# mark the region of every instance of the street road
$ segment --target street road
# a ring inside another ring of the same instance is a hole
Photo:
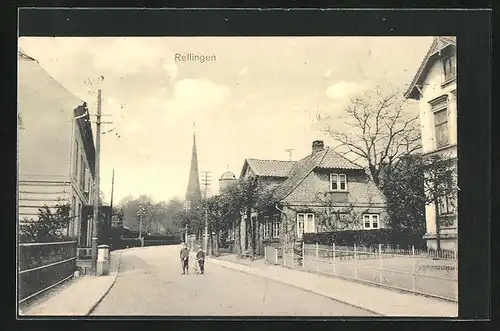
[[[121,316],[126,315],[157,315],[212,316],[216,315],[231,316],[374,316],[370,312],[315,294],[271,280],[218,266],[207,261],[204,275],[181,275],[179,256],[179,246],[161,246],[127,250],[122,255],[120,273],[115,284],[94,311],[93,315]],[[190,273],[192,267],[190,260]]]

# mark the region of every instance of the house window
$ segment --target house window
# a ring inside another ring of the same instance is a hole
[[[271,224],[269,220],[269,216],[264,216],[264,231],[263,236],[265,239],[270,238],[271,232]]]
[[[448,123],[447,108],[445,108],[434,112],[435,122],[436,145],[437,149],[438,148],[448,145],[449,141],[448,134]]]
[[[454,78],[455,78],[456,74],[455,65],[452,57],[444,57],[443,60],[443,64],[444,80],[445,82]]]
[[[315,221],[314,214],[310,213],[298,213],[297,216],[297,234],[298,238],[301,238],[303,233],[308,233],[315,232]]]
[[[280,232],[279,234],[280,224],[279,219],[279,215],[275,215],[273,216],[272,231],[272,237],[275,238],[279,238]]]
[[[379,227],[379,215],[375,214],[364,214],[363,217],[363,227],[365,230],[374,229],[378,229]]]
[[[85,189],[85,181],[86,167],[85,165],[83,156],[81,156],[80,159],[80,165],[81,163],[80,170],[80,187],[83,192]]]
[[[440,215],[447,215],[454,214],[455,212],[455,195],[453,191],[453,176],[451,172],[447,174],[447,193],[441,200],[440,198],[439,211]]]
[[[78,163],[79,149],[79,145],[78,141],[75,141],[75,147],[74,164],[73,175],[74,175],[76,179],[76,177],[78,173]]]
[[[346,191],[347,189],[347,176],[344,174],[330,174],[330,187],[332,191]]]

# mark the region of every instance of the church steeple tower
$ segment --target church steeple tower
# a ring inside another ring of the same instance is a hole
[[[192,204],[201,201],[201,193],[199,177],[198,166],[198,160],[196,146],[195,125],[193,122],[193,142],[191,162],[188,185],[186,195],[186,201],[188,201]]]

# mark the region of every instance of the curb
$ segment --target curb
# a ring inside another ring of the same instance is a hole
[[[346,302],[342,300],[337,299],[322,293],[312,290],[293,284],[277,279],[266,276],[263,272],[262,276],[243,270],[239,268],[235,268],[215,263],[219,266],[224,268],[229,269],[243,273],[257,277],[261,277],[280,283],[302,290],[311,293],[321,296],[334,301],[340,302],[349,306],[356,308],[361,309],[376,315],[381,316],[387,316],[383,314],[361,306]],[[226,262],[231,264],[233,262]],[[215,258],[211,260],[216,260]],[[237,262],[233,264],[238,264]],[[251,268],[253,267],[248,267]]]
[[[118,254],[118,265],[116,274],[110,286],[109,287],[102,295],[97,301],[88,311],[84,316],[89,316],[102,301],[106,296],[114,285],[115,284],[118,277],[120,271],[121,261],[121,256],[123,252],[121,252]]]

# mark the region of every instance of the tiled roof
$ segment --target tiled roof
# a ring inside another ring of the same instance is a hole
[[[298,161],[291,170],[289,178],[278,187],[275,192],[275,197],[279,200],[283,199],[295,190],[295,189],[307,176],[310,172],[317,168],[328,169],[349,169],[362,170],[362,167],[350,161],[329,147],[325,147],[325,149],[315,154],[306,156],[306,157]]]
[[[347,159],[347,158],[336,152],[330,147],[326,147],[324,151],[320,152],[324,154],[324,156],[321,161],[317,166],[318,168],[329,169],[362,169],[362,167]]]
[[[409,98],[413,95],[416,85],[418,85],[421,79],[428,69],[428,65],[430,58],[444,48],[450,45],[456,45],[456,37],[435,37],[433,42],[430,47],[420,66],[411,83],[408,89],[405,93],[405,97]]]
[[[255,174],[255,175],[265,177],[288,177],[290,174],[290,172],[296,161],[290,161],[268,160],[250,159],[246,159],[245,161]]]

